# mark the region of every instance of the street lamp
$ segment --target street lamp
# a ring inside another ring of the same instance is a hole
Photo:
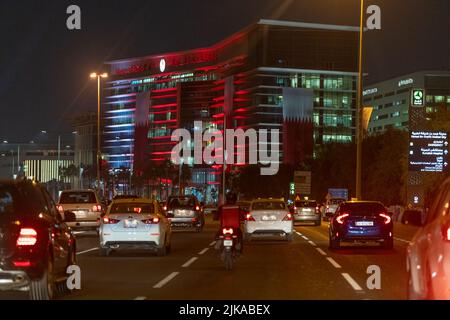
[[[100,163],[101,159],[100,142],[100,110],[100,101],[101,91],[100,84],[101,78],[107,78],[109,74],[105,73],[98,73],[94,72],[90,74],[90,78],[93,79],[97,78],[97,133],[97,188],[100,189]]]
[[[356,169],[356,197],[358,200],[362,200],[361,188],[362,176],[362,138],[363,140],[362,131],[362,84],[363,42],[363,36],[364,28],[363,24],[364,20],[364,0],[361,0],[360,13],[360,20],[359,43],[358,75],[357,99],[356,114],[356,141],[357,146]]]

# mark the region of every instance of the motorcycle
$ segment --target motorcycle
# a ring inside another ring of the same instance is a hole
[[[240,244],[237,236],[232,228],[223,228],[221,234],[219,235],[219,239],[216,243],[216,249],[221,249],[220,257],[223,262],[227,271],[231,270],[240,250]]]

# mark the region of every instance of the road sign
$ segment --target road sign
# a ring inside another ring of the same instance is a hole
[[[448,165],[448,138],[446,132],[437,132],[413,131],[410,134],[409,157],[409,171],[428,172],[443,172]]]
[[[411,94],[411,106],[416,107],[424,107],[425,105],[425,90],[423,89],[412,89]]]
[[[295,193],[295,183],[293,182],[290,183],[290,189],[289,187],[290,191],[290,195],[294,195]]]
[[[311,193],[311,172],[309,171],[295,171],[294,173],[295,193],[306,195],[310,195]]]
[[[301,197],[300,194],[296,194],[295,199],[295,201],[301,201]]]

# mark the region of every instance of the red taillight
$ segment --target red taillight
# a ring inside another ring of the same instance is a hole
[[[167,206],[164,206],[163,209],[165,212],[167,210]]]
[[[326,208],[329,209],[329,205],[327,205]]]
[[[292,214],[291,213],[287,213],[287,214],[283,219],[283,221],[291,221],[292,219]]]
[[[104,224],[116,224],[121,220],[116,219],[112,219],[107,217],[103,217],[103,219],[102,220]]]
[[[57,205],[57,209],[59,212],[63,212],[64,210],[62,205]]]
[[[142,221],[143,223],[148,224],[158,224],[160,220],[160,218],[158,217],[154,217],[154,218],[143,220]]]
[[[92,210],[95,212],[101,212],[102,208],[101,205],[94,205]]]
[[[199,211],[200,209],[199,205],[198,207],[197,205],[195,208],[196,211]]]
[[[225,235],[229,234],[232,235],[234,231],[233,232],[233,228],[223,228],[222,231],[223,234]]]
[[[450,241],[450,225],[447,224],[447,226],[444,226],[443,229],[443,236],[445,241]]]
[[[384,213],[380,213],[379,216],[385,219],[384,223],[387,224],[389,224],[391,221],[392,220],[390,216]]]
[[[292,208],[295,210],[297,210],[297,207],[295,206]]]
[[[29,267],[31,266],[31,262],[27,260],[28,261],[13,261],[13,265],[16,267]]]
[[[29,228],[22,228],[20,231],[19,237],[16,242],[17,246],[32,246],[36,244],[37,240],[37,233],[35,229]]]
[[[340,224],[342,224],[345,222],[342,220],[350,215],[347,213],[343,213],[336,217],[336,221]]]
[[[249,213],[247,213],[246,216],[246,221],[255,221],[254,217]]]
[[[320,213],[320,209],[319,206],[316,206],[316,212],[317,214]]]

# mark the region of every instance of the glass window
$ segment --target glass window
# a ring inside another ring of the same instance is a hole
[[[118,203],[114,204],[114,202],[110,210],[109,214],[153,214],[154,212],[154,205],[150,203]]]
[[[381,204],[379,203],[372,203],[366,202],[368,203],[346,203],[341,205],[340,208],[340,212],[347,212],[352,216],[365,216],[376,215],[380,213],[387,212],[386,208]]]
[[[281,201],[262,201],[258,202],[253,202],[252,206],[252,210],[281,210],[285,209],[285,203]]]
[[[72,203],[97,203],[96,198],[94,193],[92,192],[63,192],[61,195],[59,203],[61,204]]]

